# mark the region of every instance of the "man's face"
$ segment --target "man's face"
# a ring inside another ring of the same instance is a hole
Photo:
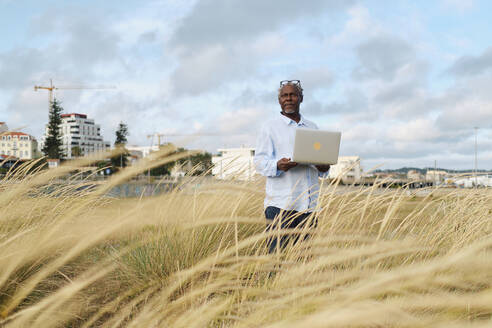
[[[299,112],[299,108],[301,100],[297,92],[296,88],[292,85],[286,85],[282,87],[279,97],[279,103],[281,107],[283,112],[287,114],[294,114]]]

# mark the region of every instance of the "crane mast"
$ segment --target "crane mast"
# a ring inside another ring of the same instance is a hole
[[[51,104],[53,103],[53,90],[56,89],[53,85],[52,79],[50,79],[50,86],[46,87],[47,86],[34,86],[34,90],[37,91],[40,89],[48,90],[49,92],[49,108],[51,108]]]

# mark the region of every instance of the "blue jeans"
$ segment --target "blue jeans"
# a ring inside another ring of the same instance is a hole
[[[317,227],[317,220],[314,216],[310,221],[308,217],[312,214],[311,212],[299,214],[299,212],[292,210],[288,211],[272,206],[268,206],[265,210],[265,216],[267,220],[267,226],[266,231],[269,232],[274,231],[277,229],[292,229],[296,228],[303,229],[308,221],[309,228]],[[300,234],[296,232],[295,234],[283,235],[279,237],[275,236],[269,237],[267,242],[269,253],[273,253],[276,251],[278,243],[280,249],[284,249],[290,240],[293,240],[294,245],[299,240]],[[310,236],[306,233],[303,239],[304,240]]]

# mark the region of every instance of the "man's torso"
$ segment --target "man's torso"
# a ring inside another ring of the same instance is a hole
[[[298,165],[279,175],[281,176],[267,178],[265,206],[273,206],[281,208],[285,210],[312,211],[316,206],[319,188],[318,181],[318,171],[311,165]],[[280,116],[266,123],[264,128],[266,128],[273,144],[274,156],[277,161],[283,158],[292,158],[295,138],[295,132],[298,127],[316,129],[318,128],[315,124],[301,116],[300,122],[298,123],[284,116]]]

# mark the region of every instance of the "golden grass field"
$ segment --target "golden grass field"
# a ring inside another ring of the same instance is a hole
[[[470,190],[434,190],[425,197],[412,196],[404,189],[355,188],[340,194],[339,187],[331,186],[321,194],[319,222],[310,239],[276,254],[266,253],[263,211],[263,180],[246,183],[224,182],[197,186],[200,178],[190,178],[176,191],[153,197],[130,199],[114,199],[103,195],[110,188],[149,168],[178,158],[171,149],[148,161],[117,174],[98,188],[77,193],[70,185],[56,193],[42,193],[42,187],[76,167],[86,165],[90,159],[72,163],[70,167],[29,173],[25,168],[3,180],[0,186],[0,327],[487,327],[492,326],[492,192],[486,189]]]

